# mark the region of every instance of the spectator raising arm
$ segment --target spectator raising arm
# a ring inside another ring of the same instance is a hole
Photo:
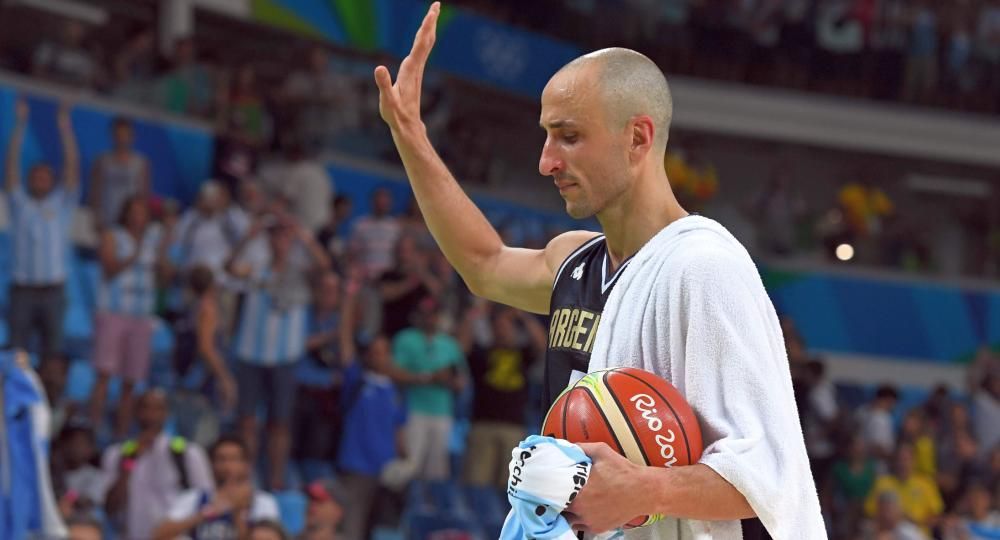
[[[296,221],[293,225],[296,235],[306,249],[312,260],[312,268],[314,271],[321,272],[329,271],[331,267],[331,262],[325,250],[320,246],[311,230]]]
[[[530,346],[536,355],[544,355],[547,347],[548,338],[544,326],[538,321],[536,317],[526,311],[516,310],[517,317],[521,322],[526,333],[527,333]]]
[[[8,144],[6,160],[5,181],[5,188],[10,194],[21,186],[21,153],[23,145],[24,134],[29,116],[29,107],[26,101],[22,98],[17,101],[15,108],[16,122]]]
[[[63,103],[60,107],[57,120],[63,151],[63,171],[64,189],[69,193],[76,193],[80,185],[79,152],[76,138],[71,121],[71,108],[69,104]]]

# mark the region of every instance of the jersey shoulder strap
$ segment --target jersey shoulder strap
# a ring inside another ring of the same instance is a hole
[[[599,235],[585,242],[568,255],[561,264],[553,281],[553,289],[558,282],[562,273],[568,264],[584,252],[605,239],[605,235],[599,233]]]

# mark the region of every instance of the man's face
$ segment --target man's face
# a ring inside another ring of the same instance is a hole
[[[243,450],[238,444],[223,444],[216,449],[212,457],[212,463],[213,473],[218,484],[220,485],[232,482],[240,482],[246,479],[249,473],[249,464],[246,456]]]
[[[904,480],[908,478],[912,475],[914,466],[914,458],[912,450],[905,446],[898,449],[896,455],[894,465],[894,471],[897,477]]]
[[[280,535],[272,529],[259,526],[254,528],[249,536],[250,540],[282,540]]]
[[[102,532],[97,527],[87,524],[74,524],[69,527],[68,534],[68,540],[102,540]]]
[[[493,327],[494,337],[496,345],[504,347],[512,347],[516,345],[518,334],[513,311],[504,309],[498,312],[495,317]]]
[[[977,487],[970,492],[968,497],[969,503],[969,508],[974,518],[981,519],[990,513],[992,506],[991,494],[988,489],[981,487]]]
[[[551,176],[566,204],[567,213],[574,218],[581,219],[597,214],[622,195],[631,183],[628,167],[628,135],[623,126],[610,125],[603,101],[596,88],[595,68],[588,66],[567,70],[554,76],[542,92],[540,125],[545,129],[547,136],[540,156],[539,171],[543,176]]]
[[[293,233],[290,227],[278,224],[272,227],[269,231],[269,244],[273,255],[277,258],[284,258],[289,252],[293,243]]]
[[[382,216],[386,215],[390,212],[392,205],[392,198],[390,192],[381,188],[374,195],[372,204],[373,212],[376,216]]]
[[[369,369],[377,373],[385,373],[391,360],[391,354],[388,340],[381,335],[372,342],[367,353],[367,361]]]
[[[310,53],[310,65],[313,71],[317,73],[325,72],[329,64],[329,57],[326,51],[320,47],[314,47]]]
[[[158,432],[162,430],[168,415],[168,408],[165,393],[153,391],[143,395],[139,400],[137,406],[136,416],[138,424],[141,430],[146,431],[154,431]]]
[[[73,433],[67,441],[67,445],[66,450],[69,463],[74,466],[78,466],[85,463],[93,457],[96,451],[92,437],[88,432],[80,430]]]
[[[31,195],[38,197],[44,197],[52,191],[55,185],[55,178],[54,173],[51,167],[45,164],[40,164],[35,166],[30,170],[28,180],[28,189]]]
[[[340,305],[340,279],[336,274],[330,273],[323,277],[317,288],[316,295],[316,302],[321,308],[328,309],[334,309]]]
[[[115,126],[113,132],[114,144],[116,148],[123,149],[131,148],[134,138],[133,128],[128,124],[124,123],[120,123]]]
[[[877,520],[883,529],[893,529],[902,519],[902,513],[899,502],[886,497],[878,500],[877,515]]]

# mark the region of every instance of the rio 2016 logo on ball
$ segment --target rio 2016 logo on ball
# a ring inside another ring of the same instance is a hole
[[[668,467],[689,465],[697,462],[703,450],[699,424],[693,410],[675,387],[655,374],[636,368],[613,368],[590,373],[560,395],[550,409],[543,423],[542,434],[575,442],[603,442],[633,462],[642,465]],[[638,516],[627,524],[626,528],[645,526],[661,520],[662,515]]]

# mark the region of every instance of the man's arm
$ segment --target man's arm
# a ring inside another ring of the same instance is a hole
[[[440,9],[439,3],[434,2],[415,37],[411,52],[402,62],[394,85],[387,67],[379,66],[375,71],[375,77],[380,93],[380,113],[388,125],[419,205],[430,231],[446,256],[474,294],[535,313],[548,314],[551,290],[557,269],[566,257],[595,233],[581,231],[566,233],[553,239],[543,251],[506,247],[497,232],[461,188],[431,145],[420,115],[420,98],[423,72],[435,39],[435,27]]]
[[[316,240],[311,230],[310,230],[297,221],[294,225],[296,234],[299,240],[303,245],[311,259],[312,265],[311,269],[318,272],[328,271],[331,266],[330,260],[324,249]]]
[[[111,279],[130,266],[136,261],[141,251],[138,246],[130,255],[123,259],[119,259],[117,255],[117,248],[113,232],[109,230],[105,230],[102,235],[98,252],[98,257],[101,267],[103,275],[106,279]]]
[[[708,466],[701,464],[672,468],[650,467],[635,464],[613,450],[604,443],[580,443],[580,447],[594,462],[587,484],[567,509],[573,529],[591,533],[598,533],[614,529],[642,515],[661,514],[679,518],[708,521],[745,519],[754,517],[755,513],[743,495],[730,483]],[[602,500],[589,496],[595,493],[602,493]],[[609,500],[617,501],[617,504],[605,504]],[[635,486],[644,486],[640,491]]]
[[[79,153],[76,136],[73,130],[71,115],[71,107],[67,104],[61,104],[57,118],[58,125],[63,151],[63,172],[64,186],[67,192],[74,192],[78,189],[80,184]]]
[[[8,193],[11,193],[21,185],[21,155],[23,144],[24,134],[27,124],[29,113],[29,108],[26,101],[22,98],[17,101],[15,108],[16,122],[8,144],[6,159],[5,176],[5,188]]]
[[[140,174],[140,184],[138,194],[145,199],[149,199],[152,193],[152,177],[150,163],[143,155],[142,162],[142,168]]]
[[[255,219],[246,234],[240,240],[230,255],[225,264],[225,270],[231,275],[239,279],[244,279],[250,276],[252,269],[249,265],[240,264],[240,260],[249,243],[263,230],[263,225],[260,219]]]
[[[204,508],[198,509],[198,497],[202,494],[198,491],[186,491],[174,500],[164,520],[159,523],[153,531],[152,540],[173,540],[178,537],[185,536],[190,532],[208,519],[222,514],[229,510],[231,505],[223,498],[217,496]]]
[[[115,478],[105,494],[104,505],[105,512],[110,516],[114,516],[124,509],[128,498],[128,485],[130,476],[130,472],[124,469],[121,465],[122,458],[119,452],[109,448],[102,457],[102,471],[106,478]]]
[[[186,518],[178,520],[169,520],[161,522],[154,530],[152,537],[153,540],[173,540],[179,536],[183,536],[190,531],[205,521],[205,517],[201,512],[198,512]]]
[[[93,213],[96,219],[100,219],[100,211],[103,200],[104,183],[103,180],[103,159],[98,157],[94,162],[91,168],[90,175],[90,183],[88,189],[87,205]]]

